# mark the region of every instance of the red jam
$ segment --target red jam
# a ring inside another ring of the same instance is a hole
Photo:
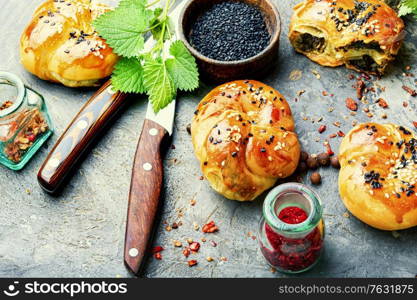
[[[299,238],[290,238],[276,232],[265,222],[265,231],[266,237],[273,249],[269,249],[264,246],[261,248],[264,255],[271,265],[285,271],[290,271],[294,272],[303,270],[315,263],[320,256],[323,243],[322,233],[317,226],[310,232],[304,236]],[[302,209],[294,206],[292,207],[288,207],[281,210],[278,216],[283,222],[291,224],[298,224],[306,220],[308,216],[306,212]]]
[[[307,219],[307,214],[304,210],[300,208],[295,206],[290,206],[292,207],[287,207],[281,210],[278,216],[279,219],[286,223],[291,224],[297,224],[301,223]]]

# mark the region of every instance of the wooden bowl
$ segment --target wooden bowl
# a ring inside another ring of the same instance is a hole
[[[258,7],[264,15],[267,28],[271,36],[270,44],[262,51],[256,55],[246,59],[234,61],[223,61],[212,59],[203,55],[192,46],[189,41],[192,26],[198,17],[215,4],[231,0],[188,0],[184,6],[180,15],[179,22],[179,37],[196,59],[202,77],[210,81],[219,82],[224,82],[239,79],[249,79],[261,77],[267,73],[275,63],[278,58],[279,38],[281,29],[281,25],[279,13],[274,4],[269,0],[232,0],[235,1],[244,2]]]

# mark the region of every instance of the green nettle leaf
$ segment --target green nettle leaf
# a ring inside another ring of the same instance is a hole
[[[175,97],[176,89],[173,81],[167,69],[166,63],[161,60],[146,60],[144,67],[144,85],[155,112],[157,112],[161,109],[165,108],[173,99]]]
[[[400,16],[404,16],[409,14],[413,14],[417,15],[417,0],[402,0],[401,3],[399,10],[399,12],[398,12]]]
[[[157,7],[159,8],[155,8],[154,13],[154,17],[156,18],[160,18],[158,17],[162,14],[163,10],[164,9]]]
[[[99,33],[119,56],[132,57],[139,55],[144,46],[144,39],[143,34],[148,27],[152,12],[135,6],[129,7],[124,6],[116,9],[117,10],[106,12],[94,21],[94,25]]]
[[[157,26],[152,29],[151,32],[154,39],[158,41],[161,39],[162,30],[163,24],[166,24],[164,32],[164,36],[162,41],[164,41],[168,40],[173,36],[174,32],[173,25],[170,19],[171,18],[168,18],[163,22],[156,18],[153,22],[150,27],[157,25]]]
[[[401,5],[398,12],[399,16],[404,16],[412,13],[413,11],[412,9],[405,5]]]
[[[140,62],[137,58],[127,58],[123,57],[117,63],[113,72],[111,79],[113,87],[118,90],[127,93],[142,93],[145,91],[143,81],[143,68]]]
[[[198,87],[199,83],[198,69],[194,58],[185,46],[182,41],[177,41],[171,44],[170,50],[170,54],[174,57],[166,61],[167,68],[177,88],[184,91],[190,91],[195,89]]]
[[[145,9],[147,2],[146,0],[121,0],[119,3],[118,7],[135,7],[143,9]]]

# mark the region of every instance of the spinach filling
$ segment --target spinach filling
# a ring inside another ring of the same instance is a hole
[[[323,38],[317,37],[312,35],[308,33],[304,33],[300,35],[299,35],[296,41],[296,48],[304,52],[309,52],[314,51],[323,52],[323,47],[325,43],[325,39]]]
[[[342,48],[342,49],[346,51],[350,49],[358,49],[356,50],[362,49],[366,49],[375,50],[379,52],[383,52],[381,48],[380,47],[379,43],[375,42],[367,43],[362,42],[364,41],[356,41]]]
[[[378,73],[378,64],[374,61],[372,57],[368,55],[364,55],[361,59],[350,60],[349,63],[351,65],[362,71],[367,72],[374,72]]]

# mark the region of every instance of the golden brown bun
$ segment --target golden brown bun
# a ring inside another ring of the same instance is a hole
[[[199,160],[203,173],[215,190],[229,199],[243,201],[253,200],[264,191],[273,186],[278,178],[285,178],[294,172],[298,164],[300,153],[300,148],[297,136],[294,132],[294,123],[289,105],[282,95],[274,89],[258,81],[235,81],[216,87],[198,105],[192,124],[192,139],[196,156]]]
[[[21,62],[27,70],[42,79],[61,83],[69,87],[94,86],[98,80],[110,75],[117,60],[117,56],[112,51],[97,34],[92,26],[92,21],[108,8],[103,5],[94,5],[85,0],[62,0],[58,1],[48,0],[37,8],[30,23],[21,35],[20,50]]]
[[[357,0],[307,0],[295,6],[290,25],[289,38],[296,51],[305,55],[315,62],[325,66],[336,67],[344,64],[351,69],[372,74],[382,74],[387,65],[399,51],[404,35],[404,23],[397,15],[395,11],[382,1],[378,0],[367,0],[363,1]]]
[[[409,228],[417,225],[417,196],[414,192],[417,179],[417,141],[413,133],[407,129],[393,124],[364,123],[355,127],[345,136],[340,147],[339,157],[341,166],[339,177],[339,191],[342,199],[348,210],[359,219],[373,227],[384,230],[396,230]]]

